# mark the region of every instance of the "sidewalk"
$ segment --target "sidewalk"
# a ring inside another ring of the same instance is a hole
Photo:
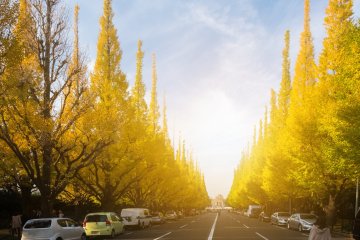
[[[337,240],[353,240],[352,235],[351,233],[334,232],[333,232],[332,235],[332,239]]]
[[[11,239],[11,237],[9,233],[9,230],[7,229],[0,229],[0,240],[4,240]]]
[[[13,240],[9,231],[9,229],[0,229],[0,240]]]

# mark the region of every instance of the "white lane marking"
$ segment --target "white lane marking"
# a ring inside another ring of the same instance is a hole
[[[213,224],[209,235],[208,240],[212,240],[213,238],[213,236],[216,224],[218,218],[218,214],[217,214]]]
[[[170,232],[167,233],[157,238],[156,238],[152,240],[157,240],[162,238],[172,233]]]
[[[265,240],[269,240],[269,239],[260,234],[261,233],[256,232],[256,234]]]
[[[278,226],[274,226],[279,229],[286,230],[286,228]]]
[[[193,220],[192,223],[196,222],[197,221]]]
[[[134,232],[127,232],[129,233],[125,233],[125,235],[129,235],[133,233]]]
[[[244,227],[249,228],[250,228],[250,227],[244,224],[243,225]]]
[[[178,228],[183,228],[187,226],[189,224],[186,224],[180,227]]]

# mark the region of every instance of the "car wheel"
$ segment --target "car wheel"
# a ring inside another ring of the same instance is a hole
[[[301,224],[300,224],[298,228],[299,232],[302,232],[303,230],[303,228]]]
[[[79,239],[83,240],[87,240],[87,238],[85,234],[82,234],[81,238]]]

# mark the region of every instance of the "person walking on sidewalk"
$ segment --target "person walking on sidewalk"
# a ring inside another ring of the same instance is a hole
[[[13,213],[11,224],[12,232],[12,236],[14,240],[15,238],[15,233],[16,235],[19,240],[21,237],[21,232],[22,224],[21,215],[17,213],[15,213],[14,215]]]
[[[326,225],[326,220],[325,213],[321,213],[318,218],[316,222],[314,224],[310,232],[308,240],[332,240],[330,230]]]

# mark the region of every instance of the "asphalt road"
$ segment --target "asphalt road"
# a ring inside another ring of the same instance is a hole
[[[252,219],[233,213],[222,212],[219,216],[217,213],[208,213],[192,217],[187,217],[176,221],[168,222],[162,225],[156,225],[146,229],[140,230],[128,230],[122,235],[116,237],[116,239],[127,239],[138,240],[142,239],[151,240],[204,240],[236,240],[234,239],[246,240],[304,240],[308,239],[308,233],[289,230],[284,227],[273,226],[269,223],[265,223],[261,222],[256,219]],[[335,239],[350,239],[344,237],[334,238]]]

